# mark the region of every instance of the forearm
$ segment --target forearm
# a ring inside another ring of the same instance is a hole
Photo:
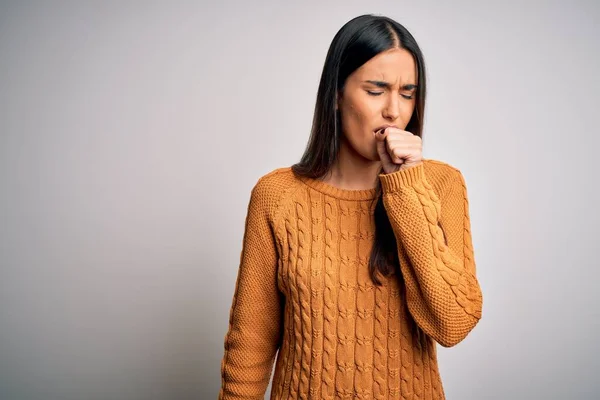
[[[482,301],[481,291],[475,275],[475,266],[471,242],[467,200],[462,176],[456,175],[443,204],[427,180],[422,164],[381,177],[384,190],[384,204],[396,238],[402,274],[405,282],[409,311],[422,330],[444,346],[451,346],[461,341],[473,328],[481,317]]]

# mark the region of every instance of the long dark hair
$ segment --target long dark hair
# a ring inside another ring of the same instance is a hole
[[[335,108],[337,95],[342,91],[349,75],[377,54],[392,48],[404,48],[412,54],[416,64],[418,77],[415,109],[408,124],[404,129],[422,138],[426,87],[425,65],[421,51],[414,38],[405,27],[388,17],[366,14],[354,18],[346,23],[336,34],[329,48],[324,65],[318,90],[311,132],[307,146],[301,160],[290,168],[297,175],[317,179],[323,177],[333,165],[338,154],[342,137],[339,112]],[[395,237],[384,207],[382,196],[381,183],[377,185],[377,202],[374,213],[375,223],[375,240],[369,261],[369,269],[370,277],[376,285],[381,286],[377,273],[387,277],[399,271],[399,263]]]

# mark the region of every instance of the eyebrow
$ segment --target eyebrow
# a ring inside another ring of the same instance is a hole
[[[370,83],[379,87],[386,88],[390,89],[391,84],[387,82],[383,81],[371,80],[365,80],[364,82]],[[406,90],[412,90],[416,89],[419,85],[411,84],[404,84],[401,89]]]

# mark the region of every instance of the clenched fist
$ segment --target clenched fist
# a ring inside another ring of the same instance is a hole
[[[409,132],[392,126],[375,131],[374,133],[377,143],[377,149],[385,175],[391,173],[417,165],[422,162],[422,141],[420,137]]]

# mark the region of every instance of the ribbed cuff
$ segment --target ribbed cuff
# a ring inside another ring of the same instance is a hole
[[[424,164],[422,161],[420,164],[391,173],[387,174],[379,174],[383,192],[392,192],[406,186],[410,186],[424,178]]]

